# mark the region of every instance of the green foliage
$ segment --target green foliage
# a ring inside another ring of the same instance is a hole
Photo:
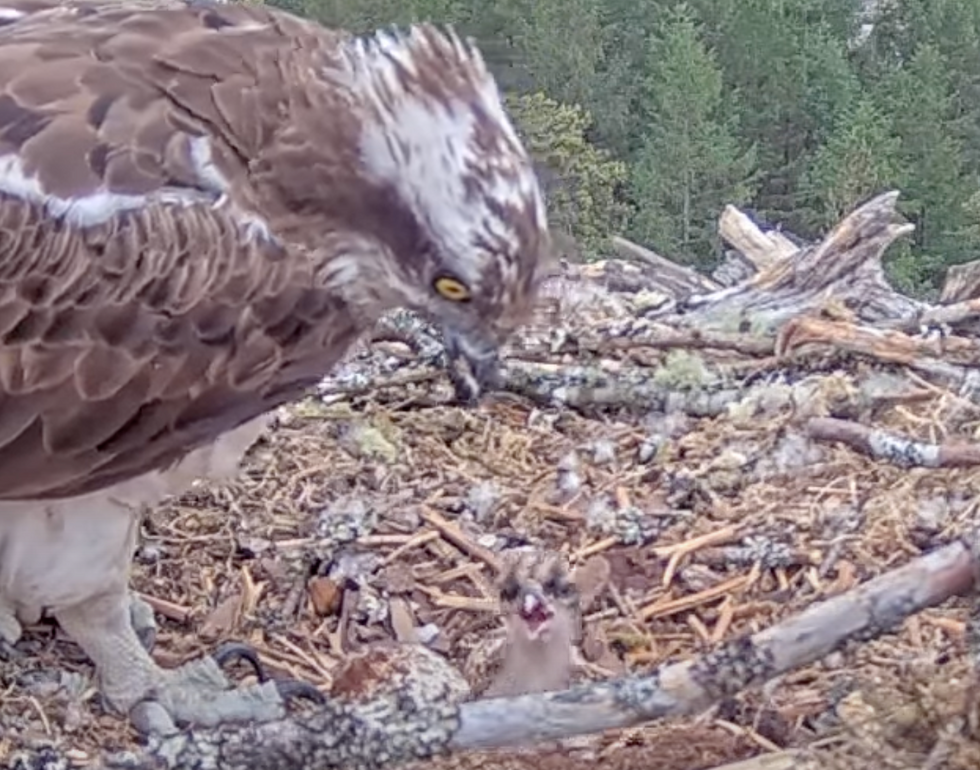
[[[904,211],[916,222],[915,244],[922,252],[945,253],[951,258],[970,251],[976,242],[965,241],[956,234],[962,231],[967,210],[963,207],[975,187],[965,175],[963,142],[957,129],[960,121],[954,109],[949,73],[945,59],[934,44],[925,43],[919,46],[907,64],[884,80],[881,89],[885,114],[891,115],[895,132],[900,141],[900,164],[905,173],[902,187]]]
[[[940,255],[924,253],[914,253],[907,245],[895,245],[885,260],[886,275],[893,286],[898,290],[908,295],[933,300],[937,299],[939,294],[938,288],[945,270],[945,263]]]
[[[888,120],[868,97],[861,97],[855,105],[840,116],[832,133],[815,155],[813,166],[807,175],[805,191],[818,227],[824,229],[831,226],[864,200],[899,183],[899,159],[900,142],[893,134]]]
[[[633,168],[631,188],[638,207],[631,228],[633,236],[649,242],[673,258],[690,262],[705,261],[716,245],[717,218],[726,203],[740,204],[749,200],[752,190],[750,178],[755,152],[742,150],[737,139],[737,120],[725,114],[722,98],[722,73],[713,56],[700,39],[700,29],[690,8],[682,4],[667,12],[649,42],[647,73],[644,83],[644,139]]]
[[[624,163],[610,158],[608,153],[597,148],[586,139],[586,132],[592,119],[581,106],[561,104],[541,92],[507,98],[508,106],[518,131],[540,168],[548,202],[550,219],[555,229],[572,234],[587,256],[596,256],[611,234],[624,227],[628,210],[616,195],[617,188],[626,180],[627,169]]]

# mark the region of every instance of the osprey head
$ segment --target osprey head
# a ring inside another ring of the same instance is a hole
[[[496,378],[498,345],[529,315],[538,287],[550,266],[550,243],[545,206],[532,164],[507,115],[495,82],[477,49],[451,32],[420,24],[405,32],[382,32],[349,41],[345,48],[347,70],[353,77],[353,89],[365,112],[358,148],[363,169],[386,194],[387,214],[398,224],[381,274],[400,304],[422,313],[443,327],[452,365],[469,386],[471,398]]]
[[[511,644],[522,644],[526,646],[545,645],[557,637],[561,640],[570,640],[577,635],[578,610],[580,595],[562,555],[552,552],[519,554],[506,565],[503,574],[498,578],[499,598],[509,631]]]

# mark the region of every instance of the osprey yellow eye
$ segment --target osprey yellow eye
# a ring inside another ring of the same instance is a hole
[[[444,276],[436,279],[434,283],[435,290],[445,299],[456,302],[463,302],[468,301],[471,297],[470,291],[463,283],[452,277]]]

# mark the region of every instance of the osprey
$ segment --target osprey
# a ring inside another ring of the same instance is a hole
[[[265,426],[267,414],[317,383],[384,311],[401,306],[420,312],[444,327],[452,356],[468,362],[475,381],[488,381],[495,370],[495,349],[529,313],[544,272],[550,244],[540,187],[480,53],[452,32],[424,25],[357,38],[264,6],[158,0],[128,2],[13,0],[0,6],[0,637],[14,643],[22,626],[48,612],[94,663],[106,701],[124,714],[141,702],[157,703],[177,723],[215,724],[280,716],[287,688],[269,682],[233,689],[213,656],[167,671],[154,663],[134,630],[127,580],[141,512],[201,478],[230,474]]]

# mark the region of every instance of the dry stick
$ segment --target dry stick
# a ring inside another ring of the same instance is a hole
[[[434,509],[426,508],[421,513],[422,519],[439,531],[442,537],[452,544],[472,557],[484,562],[495,571],[499,573],[502,568],[500,561],[493,552],[479,545],[466,536],[458,526],[446,519]]]
[[[948,443],[937,444],[921,442],[879,429],[870,428],[854,422],[833,418],[812,418],[807,425],[808,436],[817,440],[841,442],[873,458],[890,462],[901,467],[922,467],[937,468],[972,467],[980,465],[980,445],[964,443]]]
[[[443,752],[510,747],[541,741],[553,741],[700,711],[714,702],[819,659],[851,640],[865,641],[892,630],[909,615],[971,589],[978,565],[965,540],[939,549],[762,632],[730,642],[692,661],[662,666],[651,676],[621,678],[556,692],[470,702],[457,707],[448,703],[403,710],[398,698],[361,707],[330,702],[315,713],[264,724],[226,727],[152,739],[147,759],[122,763],[125,767],[198,769],[205,766],[236,770],[375,770],[414,758],[424,759]]]

